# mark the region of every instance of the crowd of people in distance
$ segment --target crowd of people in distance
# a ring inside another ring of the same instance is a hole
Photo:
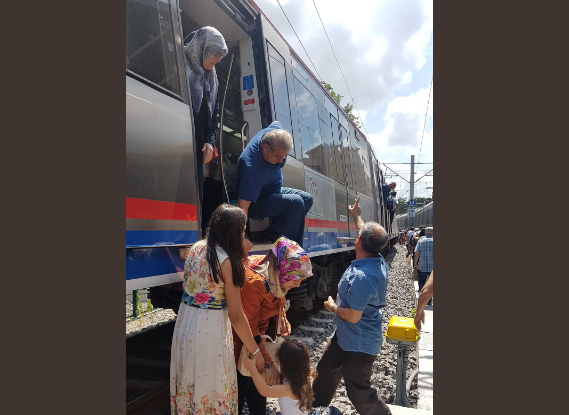
[[[411,228],[408,230],[400,229],[399,234],[399,245],[407,247],[407,257],[411,256],[411,262],[415,271],[417,271],[417,278],[420,294],[433,271],[433,227],[420,226],[416,228]],[[429,299],[427,306],[432,304],[432,299]]]
[[[335,317],[337,329],[318,363],[316,372],[310,371],[310,358],[306,346],[297,340],[289,339],[290,327],[285,310],[285,294],[313,275],[310,259],[302,247],[305,216],[312,205],[312,196],[304,191],[283,187],[282,169],[293,144],[291,136],[277,120],[250,139],[237,164],[237,179],[232,193],[236,194],[238,205],[220,204],[202,225],[206,237],[189,248],[184,267],[183,292],[172,339],[170,373],[170,405],[172,414],[240,415],[246,401],[250,415],[266,415],[267,397],[278,398],[281,415],[321,414],[324,407],[330,415],[341,415],[337,409],[329,406],[343,378],[348,397],[360,415],[390,415],[390,410],[371,385],[372,369],[382,345],[382,310],[386,305],[388,266],[380,252],[388,242],[388,232],[376,222],[363,222],[358,197],[348,209],[358,231],[354,246],[356,258],[341,276],[336,299],[330,298],[323,304]],[[184,38],[185,64],[193,110],[199,163],[207,165],[214,158],[219,106],[219,84],[214,67],[228,52],[223,35],[213,27],[203,27]],[[401,240],[417,258],[414,264],[420,276],[432,271],[432,227]],[[262,236],[273,244],[265,255],[247,255],[253,245],[246,236],[248,218],[270,218],[270,225]],[[389,229],[397,206],[394,182],[382,187],[384,205],[389,204]],[[203,173],[198,176],[199,200],[203,198]],[[431,239],[431,243],[423,243],[423,236]]]

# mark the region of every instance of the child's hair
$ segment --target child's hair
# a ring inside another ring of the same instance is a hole
[[[277,350],[276,355],[276,359],[280,366],[282,377],[287,379],[293,394],[298,398],[300,411],[312,412],[313,392],[310,377],[316,377],[315,372],[311,372],[310,365],[310,357],[306,346],[297,340],[290,339],[286,339]]]

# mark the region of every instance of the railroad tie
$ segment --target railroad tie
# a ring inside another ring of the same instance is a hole
[[[310,317],[309,320],[316,323],[324,323],[328,324],[333,322],[335,320],[329,319],[323,319],[314,317]]]
[[[323,328],[317,327],[312,327],[301,325],[300,324],[297,328],[302,330],[311,331],[317,332],[324,333],[325,330]]]

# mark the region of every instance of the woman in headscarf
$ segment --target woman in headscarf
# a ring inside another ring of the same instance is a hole
[[[268,383],[275,385],[280,383],[280,375],[273,363],[271,357],[264,347],[260,336],[264,334],[269,324],[269,319],[274,319],[277,329],[280,318],[281,331],[277,335],[288,336],[290,332],[290,325],[286,319],[284,308],[285,302],[285,295],[290,288],[298,287],[301,282],[312,275],[312,266],[306,252],[294,241],[281,237],[272,246],[266,255],[255,255],[249,256],[245,269],[245,281],[241,289],[241,304],[249,323],[251,331],[265,360],[265,375]],[[237,370],[238,396],[238,413],[240,414],[245,402],[247,402],[250,415],[266,415],[266,397],[260,395],[250,377],[241,375]],[[234,330],[233,334],[235,361],[237,365],[243,343]]]
[[[199,199],[201,205],[203,197],[203,163],[209,163],[212,159],[217,133],[219,102],[218,98],[219,84],[216,73],[215,66],[228,53],[228,49],[221,33],[215,28],[207,26],[193,32],[184,39],[185,64],[188,87],[190,91],[194,118],[196,149],[196,158],[198,175]]]

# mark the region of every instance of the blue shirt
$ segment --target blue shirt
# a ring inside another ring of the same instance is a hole
[[[350,323],[336,316],[337,334],[338,344],[345,351],[361,352],[372,355],[378,355],[381,348],[383,338],[382,327],[382,314],[381,309],[386,306],[386,294],[388,275],[388,267],[382,256],[354,260],[344,273],[339,283],[336,302],[339,307],[348,307],[358,311],[363,311],[361,318],[357,323]]]
[[[286,164],[286,156],[282,163],[270,164],[264,159],[262,150],[261,141],[262,137],[269,131],[283,128],[279,121],[275,121],[266,128],[257,133],[251,140],[246,147],[239,158],[238,165],[238,198],[250,202],[256,202],[258,198],[275,193],[280,193],[283,180],[281,168]]]
[[[433,269],[433,236],[426,236],[426,235],[420,238],[416,246],[415,251],[420,253],[417,269],[422,272],[431,272]]]

